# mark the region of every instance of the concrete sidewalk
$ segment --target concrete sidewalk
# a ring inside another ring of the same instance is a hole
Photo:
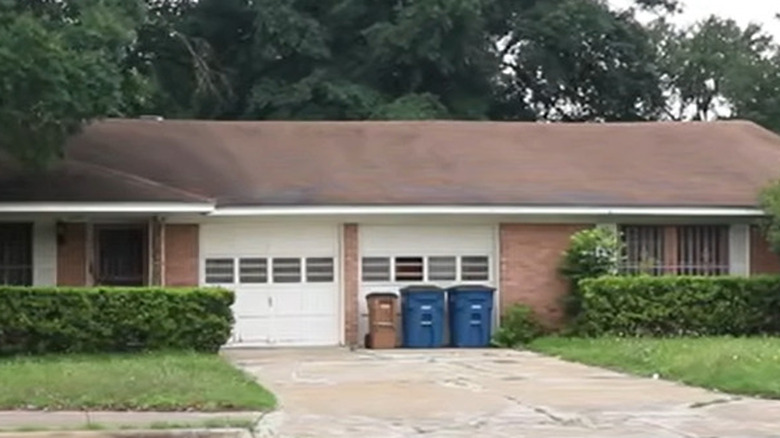
[[[195,428],[214,427],[221,427],[225,428],[234,427],[240,423],[249,423],[256,424],[264,414],[260,412],[217,412],[213,413],[195,412],[130,412],[82,411],[0,411],[0,432],[27,429],[56,430],[99,428],[118,429],[122,428],[157,429],[177,427]]]

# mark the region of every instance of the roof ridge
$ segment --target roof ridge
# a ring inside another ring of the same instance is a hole
[[[326,119],[308,120],[278,119],[204,119],[182,118],[156,119],[115,117],[101,119],[96,123],[129,123],[160,124],[171,123],[222,124],[320,124],[424,124],[429,123],[444,124],[448,123],[467,124],[499,124],[510,125],[515,124],[549,126],[605,126],[628,125],[646,125],[650,124],[665,125],[723,124],[757,124],[751,120],[745,119],[689,120],[648,120],[626,121],[573,121],[525,120],[482,120],[448,119],[380,120],[338,120]]]
[[[137,175],[103,166],[98,164],[90,163],[84,161],[72,159],[67,159],[69,162],[86,167],[91,168],[99,172],[103,172],[109,176],[114,176],[149,186],[161,188],[175,192],[187,197],[198,199],[200,202],[216,203],[215,199],[209,197],[203,196],[175,187]]]

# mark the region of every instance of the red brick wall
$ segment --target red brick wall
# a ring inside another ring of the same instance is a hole
[[[780,274],[780,258],[772,252],[766,239],[759,229],[759,227],[751,227],[750,250],[750,271],[751,275],[764,274]]]
[[[86,225],[81,223],[65,223],[60,226],[58,241],[57,256],[57,285],[62,286],[83,286],[87,285],[86,264],[87,262]]]
[[[199,284],[199,226],[195,224],[166,224],[164,230],[164,285],[169,286],[194,286]]]
[[[359,269],[358,224],[345,224],[343,228],[343,272],[344,294],[344,313],[345,341],[346,345],[358,345],[359,291]]]
[[[563,253],[568,246],[571,235],[578,231],[592,226],[577,224],[570,225],[554,224],[500,224],[500,302],[502,311],[515,303],[523,303],[532,307],[541,321],[550,327],[561,324],[564,314],[561,300],[568,290],[568,285],[558,272]]]

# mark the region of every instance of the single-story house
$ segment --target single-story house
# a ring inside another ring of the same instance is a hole
[[[757,206],[758,190],[780,175],[780,137],[750,122],[561,124],[435,121],[415,122],[262,122],[137,120],[96,121],[68,142],[64,159],[47,171],[30,172],[5,161],[0,173],[0,283],[27,285],[105,285],[226,286],[238,293],[234,309],[237,321],[231,343],[241,345],[353,345],[361,343],[367,328],[366,294],[375,291],[395,291],[405,285],[478,283],[496,287],[496,313],[519,301],[531,305],[545,322],[554,324],[562,318],[561,299],[568,286],[557,273],[561,256],[573,232],[599,224],[621,230],[628,248],[625,269],[667,274],[740,275],[780,272],[780,261],[770,252],[756,225],[763,213]]]

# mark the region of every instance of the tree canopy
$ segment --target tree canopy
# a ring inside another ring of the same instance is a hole
[[[85,120],[113,114],[121,114],[138,96],[136,82],[142,80],[133,70],[122,68],[126,46],[132,41],[134,28],[143,15],[140,5],[121,0],[107,1],[84,1],[72,3],[42,0],[27,0],[23,2],[3,1],[0,5],[0,112],[0,147],[27,164],[43,164],[61,155],[62,145],[68,136],[77,131]]]
[[[685,120],[741,117],[780,131],[780,53],[774,40],[756,26],[741,27],[726,18],[712,17],[687,29],[673,26],[668,18],[680,9],[676,0],[635,0],[633,9],[617,10],[603,0],[5,0],[0,2],[0,148],[27,164],[46,164],[61,155],[65,140],[91,120],[109,116],[133,117],[149,113],[169,118],[335,120],[397,119],[466,119],[578,121]],[[638,20],[638,10],[651,11],[659,18],[649,23]]]

